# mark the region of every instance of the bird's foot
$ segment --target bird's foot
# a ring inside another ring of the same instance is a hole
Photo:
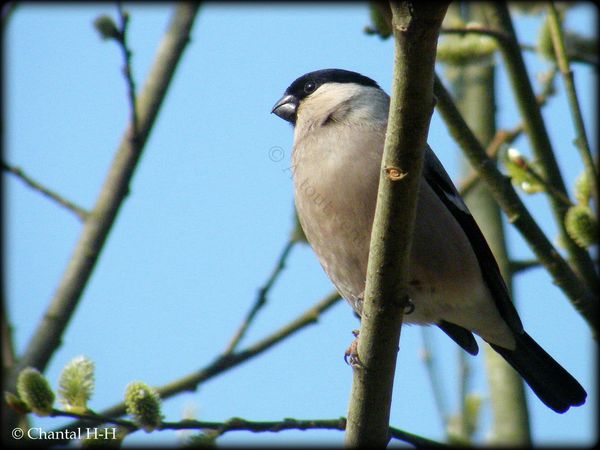
[[[404,309],[405,307],[404,314],[407,315],[408,315],[415,311],[415,306],[411,299],[407,296],[403,303]]]
[[[395,300],[394,299],[396,307],[403,308],[404,310],[404,315],[408,315],[414,312],[415,308],[415,306],[409,295],[405,295],[405,296],[398,298],[397,296]]]
[[[359,330],[352,330],[352,334],[356,337],[345,352],[344,355],[344,359],[346,363],[353,367],[363,367],[359,357],[358,352],[358,348]]]

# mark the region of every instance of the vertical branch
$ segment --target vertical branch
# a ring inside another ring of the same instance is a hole
[[[124,64],[123,71],[127,85],[127,91],[130,108],[130,123],[132,139],[137,139],[138,133],[138,127],[137,104],[135,79],[133,75],[131,60],[132,57],[130,49],[127,42],[127,35],[129,20],[129,14],[123,10],[122,4],[120,1],[116,3],[119,17],[120,27],[118,39],[120,43],[120,47],[122,51]],[[140,144],[133,142],[132,145],[136,146]]]
[[[176,68],[188,41],[198,7],[196,3],[183,3],[176,7],[172,21],[162,41],[153,67],[146,84],[138,100],[137,108],[138,118],[138,134],[132,138],[134,130],[130,124],[122,140],[106,178],[94,208],[86,219],[84,226],[71,258],[52,300],[19,362],[13,370],[9,386],[13,386],[19,371],[26,366],[33,366],[43,371],[60,342],[63,334],[71,318],[99,257],[118,212],[128,193],[129,185],[147,139]]]
[[[436,363],[435,354],[432,344],[431,335],[430,333],[433,329],[429,327],[421,327],[420,326],[423,344],[423,359],[432,390],[434,400],[443,428],[447,431],[450,418],[449,410],[448,410],[445,392],[442,385],[442,375]]]
[[[460,411],[457,423],[458,436],[450,436],[455,438],[458,437],[460,443],[467,445],[471,442],[473,433],[472,426],[473,419],[468,411],[468,402],[469,392],[471,388],[472,371],[469,356],[461,347],[455,349],[458,355],[459,381],[458,389],[460,405]]]
[[[389,439],[389,418],[395,366],[404,307],[408,299],[407,294],[408,261],[424,152],[433,106],[433,73],[438,34],[447,7],[446,3],[391,2],[395,43],[395,61],[391,103],[381,169],[377,203],[372,235],[358,349],[359,365],[355,365],[345,440],[346,446],[372,445],[384,448]]]
[[[491,437],[493,445],[527,446],[531,444],[529,418],[522,379],[504,360],[500,355],[485,344],[485,359],[493,419]],[[458,108],[478,140],[485,146],[489,146],[496,134],[495,67],[491,58],[488,62],[467,64],[459,69],[460,77],[454,84]],[[505,239],[505,234],[499,207],[486,186],[481,183],[473,187],[465,197],[465,201],[473,214],[493,252],[509,291],[511,290],[512,279]],[[481,6],[472,3],[466,12],[465,21],[485,21]],[[473,170],[463,158],[463,172],[470,176]]]
[[[580,313],[588,323],[595,336],[598,322],[598,298],[580,279],[562,257],[545,235],[524,205],[508,179],[501,173],[490,159],[458,111],[451,97],[437,76],[435,82],[435,91],[438,101],[438,109],[447,125],[452,136],[461,147],[473,167],[476,167],[493,196],[507,215],[509,220],[519,231],[525,239],[539,260],[553,277],[554,281],[571,301],[573,305]]]
[[[589,179],[592,185],[592,195],[596,197],[596,203],[598,200],[598,176],[591,152],[587,135],[577,95],[574,79],[566,49],[562,26],[557,9],[553,1],[549,3],[549,26],[557,63],[564,80],[567,95],[572,117],[576,132],[575,144],[579,151],[582,159]]]
[[[486,4],[490,24],[507,35],[507,39],[498,41],[513,89],[517,104],[524,122],[524,127],[542,171],[543,178],[556,189],[566,196],[567,192],[550,140],[544,120],[534,94],[508,9],[506,3],[500,2]],[[576,269],[578,273],[586,282],[589,288],[594,289],[600,284],[594,265],[588,252],[582,248],[570,237],[565,228],[564,217],[568,209],[567,205],[551,196],[550,201],[554,215],[559,227],[561,240],[564,244],[569,256],[570,261]]]

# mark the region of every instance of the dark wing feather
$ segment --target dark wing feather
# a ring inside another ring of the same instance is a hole
[[[525,332],[516,335],[516,350],[510,350],[491,344],[492,348],[502,356],[524,379],[544,404],[558,413],[563,413],[573,406],[578,406],[584,403],[587,396],[586,390],[574,378]]]
[[[423,171],[425,179],[462,227],[472,246],[479,263],[483,277],[492,294],[500,314],[515,334],[516,347],[512,350],[491,344],[492,348],[502,356],[523,378],[541,400],[549,407],[560,414],[572,407],[584,404],[587,394],[581,385],[525,332],[507,290],[494,257],[482,233],[435,154],[428,147]],[[469,351],[469,332],[456,325],[442,321],[438,326],[467,351]]]
[[[478,345],[472,333],[468,330],[455,324],[442,320],[436,325],[461,347],[466,351],[472,355],[477,355],[479,350]]]
[[[495,301],[496,306],[503,318],[514,332],[523,333],[523,327],[517,312],[512,302],[496,261],[480,229],[442,165],[432,150],[428,147],[425,156],[425,161],[423,169],[423,175],[426,181],[455,218],[462,228],[469,240],[479,263],[483,277]]]

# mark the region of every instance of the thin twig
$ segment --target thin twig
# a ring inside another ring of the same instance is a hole
[[[599,60],[593,58],[593,56],[582,53],[576,51],[568,52],[568,57],[571,62],[584,64],[589,65],[596,69],[600,66]],[[529,44],[521,44],[520,46],[521,50],[539,54],[542,52],[537,46]]]
[[[132,144],[136,149],[139,143],[138,132],[137,102],[136,97],[136,85],[131,62],[132,54],[127,42],[127,35],[129,20],[129,14],[123,10],[122,2],[117,1],[117,9],[119,17],[119,35],[117,40],[123,55],[124,66],[123,71],[126,81],[128,98],[130,109],[131,136]]]
[[[541,186],[543,186],[544,190],[551,196],[555,197],[556,200],[564,204],[569,207],[573,205],[569,197],[549,183],[523,158],[519,157],[516,161],[513,161]]]
[[[574,79],[566,49],[560,17],[554,2],[550,2],[548,7],[549,9],[549,27],[558,66],[563,77],[571,114],[573,120],[576,133],[575,145],[579,152],[584,164],[585,169],[592,186],[592,194],[598,201],[598,176],[591,151],[576,90]]]
[[[436,362],[434,359],[430,333],[432,329],[428,327],[421,327],[421,333],[423,344],[423,353],[422,357],[429,379],[433,394],[435,404],[442,422],[443,429],[447,430],[450,418],[449,410],[448,409],[444,390],[442,386],[442,379],[438,370]]]
[[[21,168],[2,162],[2,169],[14,175],[31,188],[39,192],[73,213],[81,220],[85,220],[89,213],[89,212],[77,205],[73,202],[68,200],[60,195],[44,186],[25,173]]]
[[[344,431],[346,427],[346,418],[342,417],[335,419],[302,419],[286,418],[282,420],[266,421],[253,421],[235,417],[223,422],[213,421],[202,421],[191,419],[186,419],[176,422],[164,422],[154,431],[179,430],[197,430],[202,431],[213,430],[219,433],[212,438],[224,435],[228,432],[237,431],[246,431],[254,433],[265,432],[279,432],[291,430],[335,430]],[[131,420],[116,419],[93,413],[80,414],[54,409],[51,415],[53,417],[71,417],[99,424],[112,424],[126,428],[130,433],[140,430],[139,426]],[[416,447],[448,447],[444,444],[395,428],[390,428],[390,433],[393,438],[412,444]]]
[[[490,158],[495,160],[501,148],[505,145],[509,145],[521,135],[524,131],[523,122],[509,130],[498,130],[494,137],[488,145],[486,151]],[[536,97],[537,102],[541,107],[547,104],[549,97],[554,94],[553,82],[557,72],[556,70],[552,70],[550,74],[544,80],[541,91]],[[480,178],[478,172],[474,171],[469,177],[462,182],[459,191],[462,197],[466,197],[471,190],[476,186]]]
[[[417,448],[422,448],[427,449],[432,447],[437,448],[441,447],[444,448],[449,448],[454,447],[437,441],[431,440],[396,428],[394,427],[390,427],[389,430],[391,438],[399,440],[412,444]]]
[[[50,415],[52,417],[68,417],[89,423],[106,424],[112,424],[127,428],[130,431],[135,431],[139,429],[138,425],[132,421],[129,420],[112,417],[107,416],[90,411],[82,413],[53,409]]]
[[[555,248],[535,221],[506,177],[500,173],[460,114],[452,98],[438,77],[436,76],[434,89],[438,100],[437,106],[451,134],[462,149],[474,168],[479,171],[491,193],[507,215],[509,220],[523,236],[541,262],[552,276],[555,282],[563,291],[586,320],[595,334],[597,329],[598,300],[593,293],[580,279]]]
[[[336,419],[324,419],[304,420],[300,419],[286,418],[280,421],[251,421],[236,417],[223,422],[215,422],[192,420],[183,420],[179,422],[165,422],[161,425],[160,430],[213,430],[217,431],[219,436],[231,431],[247,431],[255,433],[260,432],[279,432],[289,430],[344,430],[346,425],[346,419],[343,417]]]
[[[520,125],[511,130],[498,130],[486,150],[487,155],[493,160],[496,160],[498,154],[503,145],[511,144],[523,131],[522,125]],[[462,182],[460,187],[459,192],[462,197],[466,197],[473,188],[477,185],[480,180],[479,172],[475,171]]]
[[[288,337],[307,326],[316,323],[319,317],[342,298],[337,292],[333,292],[295,319],[275,332],[245,349],[229,354],[221,354],[206,366],[194,372],[167,384],[155,389],[163,400],[185,391],[193,391],[202,383],[248,360],[261,354],[275,345],[283,341]],[[121,402],[101,412],[101,416],[112,417],[118,417],[125,414],[125,404]],[[78,421],[60,429],[73,430],[83,425]]]
[[[506,40],[498,40],[499,45],[519,110],[522,117],[525,129],[537,161],[539,162],[544,178],[556,189],[568,196],[567,191],[548,132],[548,129],[536,100],[532,85],[529,80],[529,75],[519,46],[511,17],[506,3],[500,2],[490,2],[485,4],[487,16],[492,27],[507,34],[510,38]],[[579,246],[567,232],[564,219],[568,208],[563,202],[559,201],[553,196],[549,196],[551,207],[560,232],[560,237],[569,256],[570,262],[585,281],[589,289],[595,289],[600,282],[590,255],[587,251]]]
[[[543,267],[537,259],[529,259],[525,260],[513,260],[509,262],[511,272],[514,274],[520,273],[530,269],[541,268]],[[597,265],[599,264],[599,260],[596,258],[593,262]]]
[[[505,41],[509,40],[508,34],[498,30],[479,25],[469,25],[465,27],[446,27],[441,29],[441,34],[456,35],[476,34],[486,36],[492,37],[498,40]],[[572,51],[567,54],[571,61],[580,63],[590,65],[597,69],[600,64],[599,61],[591,56],[576,51]],[[520,44],[519,46],[521,50],[539,54],[540,50],[537,46],[530,44]]]
[[[513,260],[509,262],[509,266],[510,270],[513,275],[534,268],[538,268],[543,266],[540,263],[537,259],[531,259],[529,260]]]
[[[471,34],[476,34],[480,35],[489,36],[501,41],[505,41],[509,39],[509,35],[501,31],[484,26],[480,25],[470,25],[463,27],[442,27],[439,34],[456,34],[460,35]]]
[[[229,354],[233,352],[240,342],[259,311],[266,303],[268,293],[285,267],[286,262],[291,250],[297,241],[292,239],[290,239],[286,244],[278,259],[272,272],[266,283],[260,288],[257,298],[255,302],[246,316],[230,342],[226,348],[223,354]]]
[[[43,371],[61,342],[63,334],[74,313],[89,279],[98,260],[103,246],[129,190],[129,185],[141,156],[144,145],[155,122],[160,107],[184,50],[187,45],[198,7],[197,3],[183,2],[177,5],[168,29],[164,35],[147,82],[139,98],[138,137],[136,144],[131,139],[131,124],[123,137],[95,204],[93,211],[86,219],[84,226],[72,255],[53,297],[18,363],[10,374],[6,388],[14,389],[18,374],[24,367],[31,366]]]

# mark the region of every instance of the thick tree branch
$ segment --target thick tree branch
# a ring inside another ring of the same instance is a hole
[[[367,278],[358,347],[359,365],[355,365],[345,442],[347,446],[369,445],[384,447],[389,440],[389,416],[395,367],[404,307],[408,301],[407,289],[409,257],[423,158],[433,106],[433,73],[439,29],[447,7],[447,3],[391,2],[392,19],[395,41],[395,60],[390,112],[382,162],[376,210],[371,239]]]

